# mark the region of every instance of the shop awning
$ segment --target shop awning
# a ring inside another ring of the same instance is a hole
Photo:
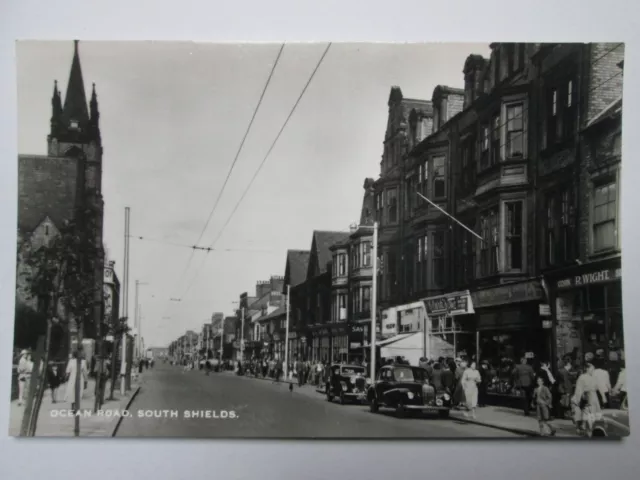
[[[412,332],[410,333],[399,334],[385,340],[380,341],[375,343],[378,347],[382,347],[390,345],[394,343],[412,336],[420,332]]]

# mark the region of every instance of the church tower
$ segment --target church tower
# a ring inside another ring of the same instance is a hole
[[[52,157],[72,157],[85,160],[85,187],[101,193],[102,162],[103,153],[99,123],[99,110],[95,84],[92,85],[91,99],[88,107],[79,55],[79,42],[74,40],[74,52],[64,104],[56,80],[53,88],[51,127],[47,140],[48,144],[48,155]]]

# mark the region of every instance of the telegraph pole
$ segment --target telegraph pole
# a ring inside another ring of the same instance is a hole
[[[129,245],[130,211],[130,207],[125,207],[125,230],[124,237],[125,243],[123,269],[123,316],[128,323],[128,298],[129,276]],[[127,348],[127,333],[125,327],[122,333],[122,339],[121,368],[120,372],[121,378],[121,395],[126,395],[126,382],[127,364],[126,360]]]

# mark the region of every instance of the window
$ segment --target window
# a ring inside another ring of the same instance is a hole
[[[546,113],[545,118],[546,125],[543,126],[542,131],[544,136],[543,141],[543,148],[549,148],[554,146],[559,143],[570,140],[575,137],[576,131],[577,114],[576,103],[576,86],[574,78],[570,78],[561,81],[557,81],[548,88],[545,106]]]
[[[546,259],[547,265],[551,266],[556,264],[555,246],[556,244],[555,232],[556,228],[555,221],[556,217],[555,204],[555,199],[551,197],[547,199],[547,209],[546,216],[547,214],[546,225]]]
[[[352,247],[352,269],[356,269],[360,267],[360,255],[359,248],[357,245]]]
[[[361,242],[362,254],[362,266],[365,267],[370,267],[371,265],[371,243],[369,242],[363,242],[362,244]]]
[[[480,276],[485,276],[492,275],[498,272],[498,253],[499,245],[498,222],[498,208],[495,207],[480,215],[480,233],[483,240],[480,244]]]
[[[616,134],[613,139],[613,155],[616,156],[621,156],[621,134]]]
[[[480,168],[483,169],[489,167],[489,141],[490,143],[489,134],[489,126],[485,125],[481,127],[481,145]]]
[[[416,190],[421,193],[423,192],[423,167],[421,163],[419,166],[417,182],[416,186]],[[416,203],[416,206],[420,204]]]
[[[387,299],[391,298],[395,295],[396,289],[396,257],[395,253],[391,252],[387,252],[387,264],[385,269],[386,277],[386,285],[387,289],[385,297]]]
[[[523,104],[514,104],[506,107],[507,124],[506,141],[506,158],[516,158],[523,157],[524,151]]]
[[[378,222],[382,222],[384,202],[384,197],[382,192],[377,194],[376,195],[376,219]]]
[[[460,185],[461,195],[467,195],[474,186],[475,180],[475,167],[474,148],[475,142],[474,138],[470,138],[464,142],[462,147],[460,179]]]
[[[560,229],[558,253],[561,261],[566,262],[572,261],[574,257],[574,226],[574,209],[573,192],[570,188],[563,191],[560,198],[561,204]]]
[[[397,191],[397,188],[387,190],[388,219],[389,223],[397,223],[398,219]]]
[[[346,275],[346,254],[339,254],[338,257],[338,276],[342,277]]]
[[[574,135],[576,115],[575,100],[575,94],[574,81],[569,79],[565,86],[565,101],[563,113],[564,133],[564,137],[568,139],[572,138]]]
[[[500,119],[499,115],[495,115],[492,120],[492,126],[491,149],[491,165],[495,165],[499,163],[500,159]]]
[[[371,307],[370,308],[371,296],[371,287],[367,286],[361,288],[362,294],[362,311],[365,312],[369,312]]]
[[[433,159],[433,194],[434,198],[442,198],[446,196],[445,171],[445,156],[439,156],[434,158]]]
[[[423,171],[422,193],[424,196],[428,196],[428,161],[424,161]]]
[[[346,319],[346,312],[347,296],[348,295],[340,293],[342,294],[338,294],[338,309],[337,313],[338,315],[337,317],[338,321],[345,321]]]
[[[442,287],[445,283],[445,232],[443,231],[433,232],[433,253],[432,257],[433,269],[433,279],[435,287]]]
[[[593,237],[594,251],[596,252],[616,247],[616,210],[617,206],[616,195],[616,183],[612,182],[603,185],[595,186],[593,206]]]
[[[472,282],[474,277],[473,272],[474,257],[473,246],[473,239],[464,239],[462,248],[463,266],[463,278],[462,276],[463,283],[468,283]]]
[[[404,199],[404,208],[405,216],[409,216],[412,211],[412,205],[414,197],[413,186],[412,188],[413,178],[411,177],[405,180]]]
[[[523,215],[523,201],[514,201],[512,202],[505,202],[506,227],[505,232],[505,242],[506,264],[507,270],[521,270],[523,267],[523,223],[522,219]]]

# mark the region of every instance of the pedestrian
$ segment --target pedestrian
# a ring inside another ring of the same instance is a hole
[[[565,418],[567,413],[571,408],[571,398],[573,390],[572,369],[573,369],[571,357],[566,355],[563,359],[563,365],[558,372],[558,383],[557,381],[559,399],[557,405],[557,418]]]
[[[463,366],[463,360],[459,358],[451,362],[450,367],[454,376],[454,380],[453,401],[452,400],[453,406],[459,408],[465,405],[464,391],[462,387],[461,382],[462,376],[466,367],[466,362]]]
[[[440,361],[436,361],[433,366],[432,374],[430,380],[431,385],[433,386],[436,392],[442,391],[444,387],[443,388],[442,373],[443,375],[442,365]]]
[[[515,386],[521,390],[523,394],[523,400],[524,402],[523,407],[524,415],[529,417],[532,401],[535,378],[535,372],[525,357],[521,357],[521,363],[514,368],[512,372],[515,382]]]
[[[276,362],[275,373],[275,382],[278,383],[280,382],[280,378],[282,374],[283,363],[282,362],[279,358]]]
[[[574,419],[578,435],[584,435],[591,436],[593,425],[597,417],[601,415],[601,409],[597,393],[597,383],[593,374],[595,369],[592,363],[587,361],[584,365],[583,372],[577,380],[574,394],[572,398],[572,402],[574,409]]]
[[[621,369],[618,376],[615,386],[613,387],[612,394],[620,396],[620,407],[623,411],[628,409],[627,393],[626,376],[626,370],[625,365],[623,360],[621,363]]]
[[[318,361],[316,365],[316,370],[315,385],[317,388],[320,384],[323,374],[324,367],[322,363]]]
[[[79,375],[80,397],[81,401],[87,385],[87,366],[85,358],[81,358],[80,363],[80,371],[78,371],[78,352],[74,352],[71,357],[68,363],[65,371],[67,384],[64,399],[65,402],[71,402],[71,410],[76,411],[81,406],[75,404],[76,382]]]
[[[28,350],[22,350],[19,361],[17,370],[18,376],[18,405],[20,406],[24,403],[30,382],[33,367],[33,363],[31,360],[31,356]]]
[[[50,364],[47,368],[47,375],[46,382],[47,380],[47,385],[51,392],[52,403],[56,403],[57,400],[56,397],[57,390],[61,382],[61,379],[59,374],[58,367]]]
[[[545,383],[545,378],[541,376],[537,376],[537,387],[534,391],[533,396],[536,406],[537,416],[541,434],[545,436],[548,435],[554,436],[556,432],[549,423],[550,410],[552,405],[552,394],[549,388]]]
[[[490,380],[490,373],[489,366],[487,360],[481,361],[479,373],[480,373],[481,381],[478,387],[478,407],[485,407],[487,404],[487,392],[488,384]]]
[[[304,384],[303,363],[298,359],[295,364],[295,371],[297,376],[298,386],[300,387]]]
[[[443,389],[452,395],[455,387],[455,379],[454,370],[452,370],[451,359],[448,364],[443,358],[441,366],[442,370],[441,377]]]
[[[472,362],[464,371],[461,378],[461,384],[464,394],[467,410],[471,413],[471,417],[475,419],[476,415],[476,409],[478,401],[478,385],[481,381],[481,377],[480,374],[476,368],[476,362]],[[466,364],[466,362],[462,362],[462,366]],[[465,412],[465,417],[469,414]]]
[[[594,370],[593,375],[596,381],[598,397],[599,397],[600,405],[604,408],[609,404],[609,400],[611,389],[611,384],[609,372],[604,369],[605,361],[603,358],[597,358],[594,362],[595,369]]]

